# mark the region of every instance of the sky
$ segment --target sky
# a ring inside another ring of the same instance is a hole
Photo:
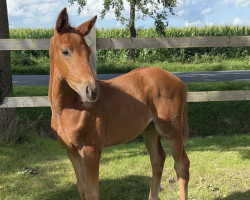
[[[9,26],[13,28],[50,28],[55,27],[56,18],[62,8],[67,7],[71,25],[75,27],[97,14],[98,19],[96,24],[97,28],[115,28],[126,27],[119,22],[115,20],[114,10],[110,11],[103,20],[100,17],[100,13],[103,8],[102,4],[103,0],[87,0],[87,6],[79,16],[77,12],[78,6],[76,5],[69,6],[68,0],[7,0],[8,13],[9,19]],[[177,7],[174,9],[175,15],[169,14],[169,27],[179,27],[196,26],[200,27],[218,25],[216,26],[237,25],[241,26],[246,25],[250,26],[250,0],[177,0]],[[154,21],[149,18],[136,20],[136,27],[140,27],[145,28],[154,27]],[[122,16],[129,17],[129,5],[126,0],[124,0],[125,11],[124,11]]]

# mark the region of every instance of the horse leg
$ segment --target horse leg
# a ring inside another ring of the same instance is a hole
[[[85,179],[84,174],[83,161],[80,155],[72,153],[73,152],[67,151],[69,159],[70,159],[74,169],[76,175],[77,181],[77,185],[81,200],[85,200]]]
[[[181,199],[183,200],[187,200],[188,198],[188,188],[189,174],[189,170],[190,162],[188,158],[182,142],[182,140],[174,139],[176,140],[172,140],[168,141],[167,142],[169,146],[175,162],[175,165],[174,165],[177,176],[179,183],[180,187]]]
[[[142,135],[144,139],[145,143],[150,155],[151,164],[152,168],[152,181],[149,196],[149,200],[157,200],[160,188],[160,185],[165,158],[166,156],[161,144],[160,138],[158,133],[156,132],[152,132],[148,133],[143,133]]]
[[[86,146],[80,151],[83,161],[84,170],[85,176],[85,196],[86,200],[98,200],[99,198],[99,184],[98,180],[99,176],[99,168],[100,158],[101,152],[97,150],[94,147],[90,146]]]
[[[180,187],[181,200],[187,200],[188,198],[188,190],[189,172],[189,168],[190,162],[185,151],[184,147],[182,131],[181,125],[180,120],[163,120],[163,118],[158,118],[157,122],[156,123],[156,127],[159,132],[163,137],[169,146],[171,152],[175,162],[174,167],[176,172]]]

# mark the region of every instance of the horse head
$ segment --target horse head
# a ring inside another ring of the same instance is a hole
[[[53,70],[60,79],[65,80],[72,89],[79,94],[83,103],[90,103],[95,102],[98,98],[99,92],[99,88],[97,83],[95,79],[95,76],[90,66],[89,58],[91,51],[84,38],[91,30],[94,25],[96,21],[96,16],[82,24],[76,28],[71,27],[70,25],[66,8],[64,8],[60,13],[57,19],[56,26],[54,31],[54,35],[51,40],[50,54],[51,60],[51,65],[53,65]]]

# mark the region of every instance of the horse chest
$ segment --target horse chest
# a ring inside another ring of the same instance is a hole
[[[84,145],[88,145],[92,144],[94,140],[93,135],[96,135],[95,120],[95,118],[89,114],[82,112],[74,111],[76,112],[68,111],[67,112],[63,112],[61,116],[60,115],[60,120],[57,120],[58,127],[57,129],[57,133],[59,136],[63,141],[70,148],[74,148],[81,149]]]

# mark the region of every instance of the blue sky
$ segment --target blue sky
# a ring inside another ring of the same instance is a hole
[[[102,2],[104,0],[87,0],[87,6],[79,16],[77,13],[77,4],[69,7],[68,0],[57,1],[59,0],[7,0],[9,20],[9,26],[15,28],[24,27],[33,28],[44,27],[51,28],[55,26],[55,22],[58,14],[63,7],[67,7],[71,23],[73,26],[77,26],[95,15],[98,15],[97,28],[107,28],[123,27],[125,26],[115,20],[114,12],[112,10],[107,14],[105,19],[101,21],[100,14],[103,7]],[[178,5],[173,11],[177,14],[174,16],[169,15],[169,27],[203,26],[208,25],[208,26],[217,25],[221,26],[228,25],[246,25],[250,26],[250,0],[178,0]],[[154,26],[154,21],[148,18],[144,20],[136,20],[136,26],[146,28]],[[129,16],[129,5],[126,0],[125,1],[125,10],[123,13],[124,17]]]

